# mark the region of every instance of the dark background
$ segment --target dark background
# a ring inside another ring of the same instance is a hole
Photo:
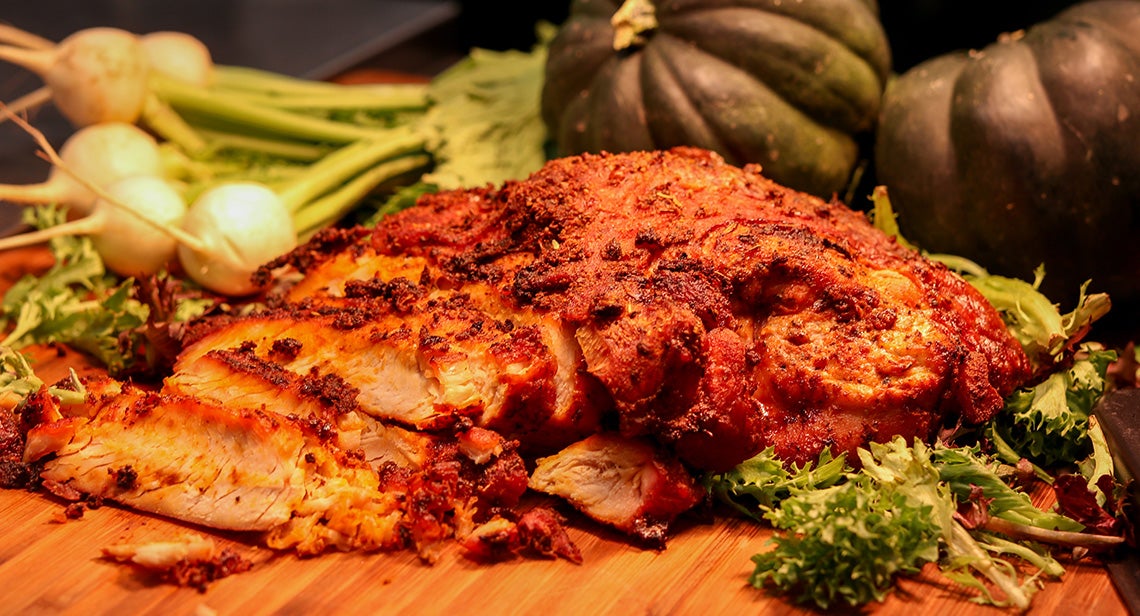
[[[1078,2],[1070,0],[879,0],[880,16],[891,43],[896,70],[902,71],[932,56],[958,49],[980,48],[993,41],[1002,33],[1022,29],[1052,16],[1064,8]],[[533,26],[540,19],[562,24],[569,12],[570,0],[547,0],[498,2],[491,0],[468,0],[461,3],[461,43],[468,46],[477,46],[496,49],[525,48],[533,44]]]
[[[1051,17],[1065,8],[1078,3],[1072,0],[880,0],[880,17],[891,45],[895,70],[901,72],[928,58],[956,49],[979,49],[995,41],[1000,34],[1027,28],[1033,24]]]

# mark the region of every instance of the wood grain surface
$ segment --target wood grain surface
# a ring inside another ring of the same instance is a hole
[[[514,559],[492,564],[473,563],[455,545],[444,550],[432,565],[409,553],[334,553],[303,559],[258,547],[257,538],[198,529],[110,504],[86,512],[81,519],[63,521],[63,502],[45,494],[0,489],[0,614],[161,614],[165,615],[354,614],[464,615],[468,614],[611,615],[653,614],[804,614],[812,612],[748,586],[752,554],[762,550],[771,532],[764,527],[720,514],[694,515],[678,524],[665,550],[644,550],[580,516],[569,514],[571,537],[581,548],[585,561],[578,566],[561,560]],[[152,575],[102,558],[102,549],[117,543],[168,540],[189,529],[208,534],[255,562],[251,570],[214,582],[203,591],[173,586]],[[1044,580],[1030,614],[1121,616],[1129,613],[1101,563],[1091,559],[1065,563],[1067,572],[1061,580]],[[903,580],[883,604],[872,604],[860,612],[879,614],[988,614],[1002,611],[969,603],[968,595],[929,566],[918,577]],[[80,354],[69,350],[39,348],[31,351],[37,373],[50,383],[74,367],[81,375],[97,372]],[[0,252],[0,293],[22,274],[39,272],[50,265],[50,257],[42,248]],[[1038,503],[1047,502],[1048,494],[1036,494]]]

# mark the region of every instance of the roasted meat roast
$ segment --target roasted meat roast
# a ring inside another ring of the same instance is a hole
[[[524,181],[431,195],[374,227],[329,230],[258,272],[270,287],[263,308],[249,314],[205,319],[191,327],[176,367],[157,392],[113,382],[91,383],[87,404],[66,406],[44,398],[25,406],[26,459],[56,491],[78,490],[208,526],[268,532],[271,545],[313,553],[323,549],[426,545],[446,536],[476,537],[486,547],[562,545],[556,524],[525,524],[543,533],[519,533],[517,506],[527,488],[557,495],[596,519],[644,539],[661,540],[669,522],[704,499],[698,472],[725,470],[770,446],[788,463],[813,462],[824,448],[839,453],[894,436],[929,439],[945,424],[984,422],[1028,375],[1028,361],[994,309],[962,278],[878,232],[859,212],[775,185],[753,167],[737,168],[708,151],[685,149],[556,159]]]

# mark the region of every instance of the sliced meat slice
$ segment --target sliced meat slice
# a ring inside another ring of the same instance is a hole
[[[338,319],[338,315],[323,315],[299,311],[278,311],[230,322],[207,334],[183,352],[165,386],[203,396],[214,396],[219,384],[225,385],[233,376],[249,372],[238,365],[218,361],[219,355],[239,350],[274,365],[282,374],[305,375],[314,372],[334,375],[357,390],[355,403],[366,413],[402,422],[412,426],[427,427],[446,422],[445,418],[470,404],[465,391],[458,389],[444,390],[430,373],[420,368],[411,331],[392,323],[390,329],[374,322],[365,327],[351,321]],[[242,392],[253,405],[273,404],[277,387],[258,388]],[[251,376],[266,376],[268,372],[262,371]]]
[[[88,403],[61,407],[50,395],[32,397],[21,413],[29,428],[23,462],[37,464],[42,480],[56,490],[95,496],[153,513],[217,529],[262,532],[269,547],[313,554],[329,549],[389,549],[414,544],[426,557],[445,540],[472,528],[499,510],[514,508],[527,488],[527,472],[516,443],[479,427],[463,428],[452,434],[416,433],[363,416],[353,431],[338,433],[310,420],[202,400],[182,394],[151,392],[104,378],[88,382]],[[338,443],[355,446],[344,450]]]
[[[40,461],[41,478],[138,509],[218,529],[268,532],[270,546],[310,553],[332,546],[350,549],[373,549],[399,544],[400,505],[396,495],[380,492],[377,474],[364,462],[346,454],[296,423],[261,411],[210,404],[185,396],[157,394],[108,380],[88,382],[89,404],[27,411],[34,416],[57,419],[32,426],[27,435],[26,462]],[[41,403],[53,400],[42,396]]]
[[[606,401],[594,379],[585,373],[582,357],[571,331],[548,317],[497,319],[507,312],[479,294],[438,291],[415,299],[411,305],[399,310],[382,297],[359,298],[349,306],[326,306],[319,310],[295,308],[278,310],[222,323],[185,349],[165,385],[170,389],[226,401],[238,395],[247,406],[276,405],[279,389],[296,397],[288,382],[304,387],[316,379],[336,380],[342,399],[354,394],[353,403],[364,413],[419,429],[440,429],[464,418],[524,442],[529,450],[550,452],[596,430]]]
[[[286,370],[279,364],[256,355],[252,343],[233,349],[213,349],[196,360],[194,370],[178,374],[167,380],[163,393],[195,396],[200,400],[217,404],[257,409],[307,423],[312,429],[325,436],[337,434],[336,444],[343,449],[352,449],[358,441],[364,415],[357,403],[358,390],[334,374],[321,374],[314,369],[303,375]]]
[[[705,492],[690,472],[675,458],[647,440],[627,438],[613,433],[599,433],[575,443],[553,455],[538,459],[528,486],[537,491],[561,497],[590,517],[637,537],[654,546],[663,546],[669,526],[680,514],[692,508],[704,499]]]

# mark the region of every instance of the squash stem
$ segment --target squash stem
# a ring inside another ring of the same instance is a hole
[[[658,25],[655,12],[655,7],[652,0],[625,0],[611,18],[611,24],[614,29],[614,36],[613,47],[616,52],[633,47],[642,47],[648,40],[648,34],[657,29]]]

